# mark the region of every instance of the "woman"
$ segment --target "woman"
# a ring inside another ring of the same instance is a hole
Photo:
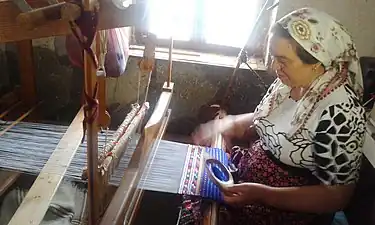
[[[335,18],[315,9],[305,8],[294,11],[278,21],[270,32],[269,46],[272,59],[272,68],[277,77],[253,113],[236,116],[229,116],[217,122],[210,122],[201,126],[194,136],[196,143],[201,144],[219,132],[232,138],[244,136],[248,128],[255,128],[259,140],[253,143],[248,150],[237,150],[231,153],[233,161],[238,164],[241,183],[227,189],[223,194],[230,217],[228,224],[324,224],[319,220],[345,207],[349,200],[358,179],[365,129],[365,112],[360,103],[362,96],[362,80],[357,53],[350,34]],[[198,221],[199,213],[195,207],[185,209],[181,222],[187,224],[193,224]]]

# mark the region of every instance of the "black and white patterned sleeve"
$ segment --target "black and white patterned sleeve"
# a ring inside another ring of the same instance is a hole
[[[326,108],[322,113],[317,127],[315,131],[313,153],[313,157],[315,161],[315,167],[314,174],[323,184],[327,185],[346,184],[355,183],[358,179],[359,171],[362,155],[362,148],[365,136],[365,112],[358,102],[351,99],[351,101],[332,105]]]

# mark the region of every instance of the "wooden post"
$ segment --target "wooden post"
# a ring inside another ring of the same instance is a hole
[[[92,107],[88,107],[86,114],[86,118],[93,118],[93,120],[86,124],[87,157],[88,185],[88,208],[89,212],[88,219],[89,225],[94,225],[98,222],[99,218],[100,210],[100,199],[95,197],[100,195],[98,190],[100,184],[97,171],[98,169],[98,131],[97,120],[94,116],[94,109]],[[85,91],[88,96],[95,98],[95,89],[97,82],[97,70],[93,61],[89,54],[84,50],[84,81]],[[95,1],[89,0],[83,0],[84,10],[91,11],[95,9]],[[96,38],[98,38],[98,34],[95,34],[95,38],[91,47],[92,47],[96,53]]]
[[[86,132],[87,138],[87,157],[88,179],[88,205],[89,215],[88,219],[89,225],[94,225],[98,223],[100,214],[100,198],[96,198],[96,196],[101,196],[99,192],[100,183],[99,177],[97,172],[98,168],[98,133],[97,119],[95,118],[93,122],[87,123],[87,128]],[[85,91],[88,96],[93,97],[96,84],[97,80],[97,70],[94,63],[88,53],[85,50],[84,55],[84,73]],[[97,2],[94,0],[83,0],[82,2],[85,11],[90,11],[95,10],[95,6]],[[90,107],[86,112],[88,118],[93,118],[94,111]],[[94,35],[96,36],[91,47],[92,47],[96,53],[96,39],[100,35]]]
[[[96,224],[99,218],[99,211],[100,205],[99,199],[95,198],[98,192],[98,176],[97,172],[98,164],[98,134],[97,123],[96,119],[91,123],[87,123],[86,138],[87,136],[87,156],[88,178],[88,186],[89,220],[89,224],[92,225]],[[85,51],[84,58],[85,90],[88,96],[93,96],[96,83],[96,68],[89,55]],[[92,118],[94,113],[92,108],[89,108],[86,112],[88,118]]]
[[[35,72],[35,68],[33,58],[33,53],[32,40],[26,40],[17,42],[19,66],[21,82],[21,98],[24,103],[28,106],[32,106],[36,104],[37,100]]]
[[[171,83],[172,75],[172,65],[173,59],[172,61],[173,47],[173,37],[170,38],[169,54],[169,63],[168,67],[169,71],[167,81],[167,87],[169,88]]]
[[[109,127],[111,118],[109,114],[106,110],[106,79],[104,71],[100,71],[97,76],[98,82],[98,93],[99,107],[99,111],[98,124],[99,128],[107,129]],[[105,61],[105,57],[103,58],[102,59],[101,54],[103,50],[101,44],[102,40],[102,36],[100,32],[98,32],[97,35],[95,42],[96,50],[96,54],[99,61],[99,66],[104,66],[104,62],[101,62],[101,60]],[[98,67],[103,70],[106,68],[102,68]],[[107,31],[103,31],[101,32],[105,32]]]

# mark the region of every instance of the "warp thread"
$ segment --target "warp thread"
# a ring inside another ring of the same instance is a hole
[[[77,20],[73,21],[69,21],[70,26],[73,34],[77,39],[80,45],[87,53],[91,59],[96,69],[98,68],[98,60],[94,52],[91,47],[94,40],[97,29],[99,17],[97,6],[91,11],[85,11],[81,3],[77,1],[73,1],[72,3],[78,5],[81,9],[81,16]],[[95,85],[93,96],[89,96],[86,89],[84,94],[85,98],[84,112],[83,131],[83,136],[81,141],[83,144],[86,134],[87,124],[91,124],[97,119],[98,115],[98,107],[99,103],[97,99],[97,93],[98,85],[96,82]],[[90,116],[88,112],[92,110],[92,114]]]
[[[7,170],[14,170],[29,174],[38,174],[43,167],[67,129],[67,126],[21,122],[0,137],[0,168]],[[152,163],[145,165],[146,176],[142,176],[140,181],[137,187],[144,190],[183,194],[180,190],[183,175],[188,156],[188,152],[192,146],[180,143],[162,140],[158,146],[156,151],[152,151],[154,159]],[[135,134],[130,140],[128,147],[127,145],[123,156],[118,156],[120,161],[118,165],[110,179],[109,183],[117,186],[120,182],[137,145],[139,136]],[[86,165],[86,143],[82,143],[79,147],[66,171],[66,177],[75,180],[81,180],[82,170]],[[202,175],[197,178],[191,179],[199,182],[194,185],[200,186],[200,191],[194,193],[205,198],[215,199],[219,198],[220,191],[206,176]],[[200,147],[201,154],[208,153],[213,157],[227,164],[227,158],[224,152],[220,149]],[[98,138],[98,149],[104,148],[105,136],[99,133]],[[54,174],[56,169],[51,167],[49,173]],[[112,136],[116,132],[109,130],[108,133]],[[0,130],[7,125],[0,123]],[[208,183],[203,184],[203,180]],[[192,177],[196,174],[191,173]]]

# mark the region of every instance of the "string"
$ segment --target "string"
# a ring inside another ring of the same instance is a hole
[[[363,104],[363,107],[365,107],[371,102],[375,99],[375,93],[371,93],[370,95],[370,99]]]
[[[256,75],[258,79],[261,83],[262,84],[262,88],[265,90],[267,90],[267,86],[264,81],[258,73],[253,69],[252,68],[247,61],[245,63],[252,73]]]
[[[141,73],[142,75],[141,71],[138,71],[138,81],[137,96],[137,103],[140,104],[139,99],[140,101],[140,91],[141,77]]]
[[[119,80],[119,78],[116,78],[116,81],[113,94],[112,99],[115,103],[115,101],[117,92]]]
[[[105,131],[105,137],[104,146],[102,152],[102,153],[106,155],[107,154],[107,150],[108,136],[108,132],[109,128],[107,127]]]
[[[145,93],[144,104],[146,102],[148,97],[149,89],[150,84],[152,75],[152,71],[148,73],[148,80]]]
[[[97,97],[98,87],[98,83],[95,83],[94,91],[92,96],[88,95],[88,94],[85,89],[85,102],[86,102],[83,108],[84,110],[83,130],[83,135],[81,143],[82,142],[83,142],[85,138],[87,129],[87,124],[91,124],[97,119],[98,115],[98,111],[99,103]],[[91,115],[89,115],[89,113],[91,110]]]
[[[269,3],[270,0],[265,0],[265,1],[255,21],[254,25],[251,30],[250,34],[245,44],[241,49],[237,58],[237,61],[236,66],[231,75],[229,79],[229,82],[225,93],[221,103],[221,107],[228,107],[228,105],[230,98],[230,93],[231,93],[234,80],[236,73],[240,67],[242,63],[247,62],[247,55],[245,49],[246,48],[248,44],[254,43],[253,39],[255,38],[256,31],[260,25],[259,21],[260,21],[263,16],[263,15],[267,10],[271,10],[279,4],[277,3],[275,4],[268,8],[269,9],[266,8]],[[258,74],[249,66],[251,65],[246,65],[251,68],[250,69],[253,73],[254,71],[257,76]]]
[[[104,75],[106,75],[105,68],[105,57],[107,53],[107,35],[106,30],[101,30],[103,31],[99,31],[100,43],[100,59],[99,57],[100,63],[99,61],[101,69],[104,71]]]

